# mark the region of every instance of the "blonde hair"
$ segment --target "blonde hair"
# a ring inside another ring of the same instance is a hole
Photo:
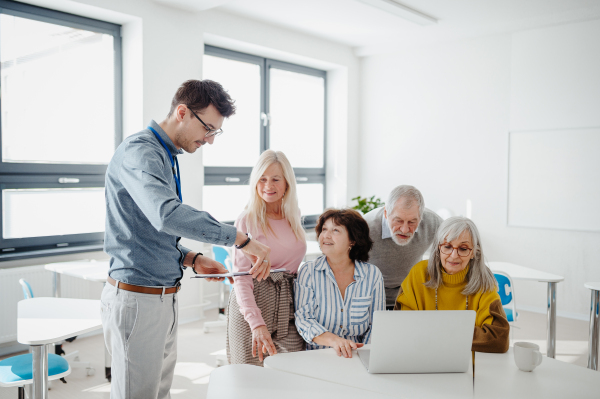
[[[269,230],[275,235],[268,221],[266,213],[266,203],[259,195],[257,189],[258,182],[268,167],[277,162],[282,168],[287,187],[286,191],[282,200],[282,210],[284,218],[288,221],[297,239],[298,240],[305,241],[305,235],[301,219],[301,213],[298,204],[295,174],[288,159],[282,151],[274,151],[269,149],[263,152],[259,158],[251,173],[249,185],[251,191],[249,200],[245,208],[248,231],[253,232],[262,231],[266,236]]]

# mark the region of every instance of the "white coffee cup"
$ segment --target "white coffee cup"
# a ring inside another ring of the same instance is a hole
[[[515,363],[519,369],[526,372],[530,372],[542,363],[542,356],[539,350],[539,346],[535,344],[526,342],[516,342],[514,345],[514,351],[513,349]]]

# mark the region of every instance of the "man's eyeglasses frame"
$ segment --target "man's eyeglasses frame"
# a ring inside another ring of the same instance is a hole
[[[215,137],[223,133],[223,129],[212,129],[204,122],[202,120],[188,105],[187,107],[190,111],[201,123],[205,128],[207,131],[206,136],[205,134],[205,139],[208,138],[215,136]]]

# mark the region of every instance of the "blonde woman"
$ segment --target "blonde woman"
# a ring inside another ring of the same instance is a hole
[[[250,364],[262,366],[264,354],[273,355],[277,353],[298,351],[306,349],[304,341],[295,328],[293,297],[293,283],[299,266],[306,252],[306,243],[297,196],[294,172],[285,154],[279,151],[267,150],[260,157],[251,174],[250,181],[251,192],[249,202],[235,224],[238,229],[271,248],[270,258],[273,269],[285,268],[289,273],[272,273],[266,280],[260,281],[253,280],[251,276],[236,277],[229,301],[227,336],[226,346],[229,364]],[[236,253],[234,264],[234,271],[248,271],[252,266],[247,258]]]

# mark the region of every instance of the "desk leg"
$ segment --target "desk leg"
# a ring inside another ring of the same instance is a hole
[[[600,324],[600,291],[596,290],[592,290],[589,335],[589,345],[588,368],[594,370],[598,370],[598,356]]]
[[[556,346],[556,282],[548,282],[548,294],[547,325],[547,357],[555,358]]]
[[[110,383],[111,381],[111,369],[112,357],[107,348],[106,343],[103,336],[104,345],[105,361],[105,377]],[[103,284],[104,288],[106,286],[106,282],[104,282]]]
[[[105,352],[105,377],[110,383],[111,379],[111,367],[112,357],[107,348],[105,344],[104,346]]]
[[[33,372],[33,395],[34,399],[48,399],[48,357],[45,345],[35,345],[31,346],[32,350]]]
[[[61,289],[60,278],[60,274],[56,272],[54,272],[53,287],[54,297],[59,298],[61,297]]]

